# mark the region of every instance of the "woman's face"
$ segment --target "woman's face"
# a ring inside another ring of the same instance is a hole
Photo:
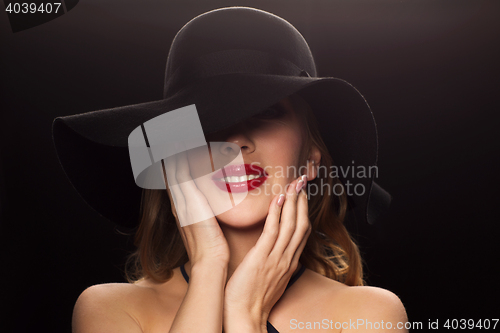
[[[206,196],[210,204],[214,208],[217,220],[221,223],[234,227],[249,227],[265,221],[271,201],[275,196],[286,192],[286,186],[301,174],[306,174],[305,166],[299,170],[300,165],[305,165],[305,161],[300,161],[305,144],[306,131],[289,98],[286,98],[262,113],[223,131],[209,135],[206,138],[208,142],[228,142],[226,146],[212,146],[211,154],[214,161],[217,154],[226,153],[230,150],[234,153],[236,148],[240,148],[242,160],[237,159],[230,163],[236,169],[224,168],[224,175],[220,172],[195,179],[196,184]],[[252,170],[264,171],[267,178],[258,180],[235,179],[231,175],[247,174],[252,173],[247,170],[250,165]],[[190,168],[196,168],[198,164],[195,159],[189,158]],[[233,200],[233,204],[230,209],[224,209],[225,204],[230,204],[229,200]],[[243,183],[243,190],[236,190]],[[246,173],[244,166],[240,167],[242,163],[246,165]],[[229,191],[225,185],[228,181]]]
[[[187,151],[183,158],[167,163],[170,167],[176,165],[176,172],[170,174],[175,176],[176,182],[169,176],[169,186],[175,183],[182,185],[169,189],[176,193],[182,193],[181,202],[192,200],[191,205],[187,204],[189,213],[179,215],[190,217],[180,222],[182,226],[200,221],[215,216],[219,222],[231,227],[242,228],[255,226],[265,221],[271,201],[275,196],[286,192],[288,185],[299,176],[308,173],[306,169],[307,134],[306,127],[294,108],[298,103],[292,104],[292,99],[286,98],[265,111],[227,129],[207,136],[208,145]],[[209,205],[198,200],[200,191],[206,199]],[[316,158],[320,157],[316,148],[312,146]],[[195,187],[190,180],[194,180]]]

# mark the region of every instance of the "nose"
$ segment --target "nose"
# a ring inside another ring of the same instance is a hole
[[[219,148],[220,153],[224,155],[233,155],[238,153],[236,145],[238,146],[244,156],[245,155],[251,153],[255,150],[255,145],[251,139],[248,132],[243,123],[234,126],[223,132],[225,135],[221,136],[224,142]]]

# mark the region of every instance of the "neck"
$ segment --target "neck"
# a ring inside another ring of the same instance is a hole
[[[264,222],[263,222],[248,228],[236,228],[220,223],[220,226],[228,243],[230,254],[230,259],[228,264],[227,279],[228,281],[236,269],[249,251],[256,243],[262,233]],[[191,274],[191,263],[189,260],[185,265],[185,269],[189,277]]]

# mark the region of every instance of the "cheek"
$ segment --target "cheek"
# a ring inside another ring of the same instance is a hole
[[[265,146],[266,154],[267,155],[269,164],[277,168],[282,168],[285,177],[287,181],[291,181],[299,175],[299,160],[303,142],[301,134],[299,130],[294,130],[289,127],[287,128],[280,128],[268,134],[267,138],[263,141]]]

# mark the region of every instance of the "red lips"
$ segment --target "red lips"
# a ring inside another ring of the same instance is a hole
[[[212,179],[217,186],[222,190],[232,193],[239,193],[252,190],[262,185],[268,177],[268,174],[264,170],[256,165],[244,164],[242,165],[231,165],[227,166],[215,173],[212,177]],[[256,175],[261,176],[250,180],[243,181],[233,182],[226,182],[224,178],[229,177],[240,177],[247,175]]]

